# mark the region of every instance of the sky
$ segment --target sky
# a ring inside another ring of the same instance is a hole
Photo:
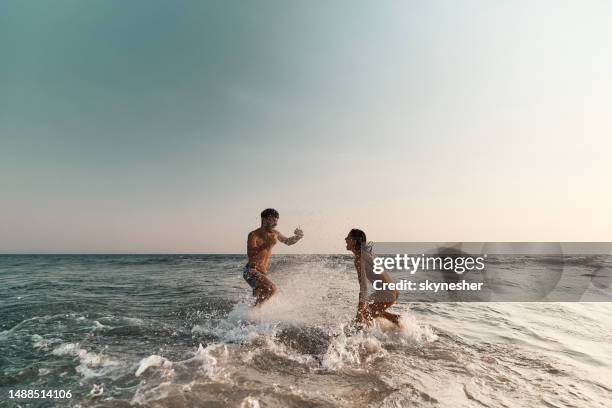
[[[288,236],[299,224],[306,237],[293,247],[276,247],[279,253],[344,253],[344,238],[351,227],[362,228],[373,241],[611,241],[612,109],[612,3],[605,1],[295,1],[80,1],[28,2],[5,0],[0,7],[0,252],[9,253],[149,253],[244,253],[247,233],[259,226],[261,209],[274,206],[280,213],[279,230]]]

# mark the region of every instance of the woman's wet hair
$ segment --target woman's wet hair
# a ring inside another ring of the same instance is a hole
[[[267,217],[279,218],[279,214],[278,211],[272,208],[267,208],[261,212],[261,218],[269,218]]]
[[[366,243],[366,236],[365,232],[359,229],[351,229],[349,233],[349,237],[355,240],[357,243],[358,248],[362,249],[362,245]]]

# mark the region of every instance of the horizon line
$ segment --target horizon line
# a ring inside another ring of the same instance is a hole
[[[5,255],[242,255],[247,256],[246,252],[237,253],[225,252],[4,252],[0,251],[0,256]],[[314,253],[283,253],[271,254],[271,256],[280,255],[341,255],[341,253],[331,252],[318,252]]]

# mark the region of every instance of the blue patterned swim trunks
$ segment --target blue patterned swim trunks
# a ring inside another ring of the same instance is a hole
[[[248,284],[254,289],[256,288],[257,282],[258,279],[264,275],[259,271],[253,268],[252,269],[248,263],[247,263],[244,268],[243,273],[243,277]]]

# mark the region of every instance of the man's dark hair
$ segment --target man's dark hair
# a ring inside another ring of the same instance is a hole
[[[353,229],[349,232],[349,236],[353,239],[358,243],[358,247],[361,248],[364,243],[365,245],[366,241],[366,236],[365,232],[359,229]]]
[[[270,208],[263,210],[261,213],[261,218],[269,218],[267,217],[279,218],[279,214],[278,211],[272,208]]]

